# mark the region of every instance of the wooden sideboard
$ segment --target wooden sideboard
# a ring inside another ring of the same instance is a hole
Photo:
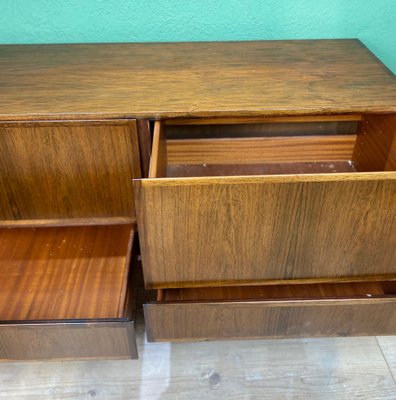
[[[178,341],[235,338],[330,336],[396,334],[396,78],[358,40],[312,40],[205,43],[32,45],[0,45],[0,360],[49,359],[133,358],[137,356],[133,324],[138,270],[142,264],[145,288],[157,291],[157,300],[144,305],[148,340]]]

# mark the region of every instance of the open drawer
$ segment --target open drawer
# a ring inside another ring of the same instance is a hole
[[[197,286],[255,285],[269,281],[307,279],[317,282],[351,279],[374,280],[396,278],[396,115],[346,115],[252,120],[197,120],[156,122],[149,179],[135,180],[134,186],[145,283],[148,288],[177,288]]]
[[[148,340],[153,341],[201,340],[212,339],[263,338],[341,336],[378,335],[396,334],[396,282],[355,282],[347,283],[281,285],[205,288],[167,289],[159,290],[157,302],[145,304],[145,318]]]
[[[134,306],[134,286],[133,271],[137,253],[133,248],[135,229],[129,225],[54,227],[0,229],[0,360],[57,359],[80,359],[103,358],[119,359],[137,357],[133,320]]]

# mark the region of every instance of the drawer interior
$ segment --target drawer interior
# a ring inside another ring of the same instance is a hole
[[[378,282],[349,282],[327,283],[291,284],[263,285],[257,286],[204,287],[190,288],[161,289],[157,291],[157,301],[161,303],[188,302],[223,302],[248,301],[305,300],[371,298],[382,298],[396,295],[396,281],[380,281]]]
[[[356,121],[348,121],[351,116],[332,116],[341,122],[347,121],[350,128],[333,133],[304,135],[298,132],[293,136],[259,136],[247,137],[174,139],[177,132],[167,136],[174,123],[195,125],[200,129],[212,129],[214,121],[160,121],[155,124],[149,179],[134,180],[134,189],[145,284],[150,289],[258,284],[265,284],[269,281],[332,280],[358,279],[365,280],[392,279],[395,272],[396,180],[396,114],[353,116]],[[304,119],[294,120],[288,119],[289,126],[299,126]],[[320,120],[330,117],[310,117],[317,128]],[[241,120],[230,120],[229,125],[241,125]],[[205,177],[202,170],[208,170],[215,177]],[[268,123],[255,121],[249,126]],[[259,141],[267,143],[260,147]]]
[[[0,229],[0,323],[35,321],[74,320],[109,320],[129,318],[131,303],[128,283],[130,279],[129,266],[134,230],[131,225],[109,225],[105,226],[76,226]]]
[[[396,115],[350,115],[348,116],[317,116],[294,118],[275,118],[263,120],[186,120],[157,122],[155,127],[152,158],[150,168],[150,178],[176,177],[225,176],[341,173],[385,171],[396,171]]]

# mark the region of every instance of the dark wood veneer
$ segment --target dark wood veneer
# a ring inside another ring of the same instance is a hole
[[[138,250],[134,224],[138,222],[146,287],[158,289],[157,302],[144,305],[148,334],[150,340],[168,340],[392,334],[396,332],[396,201],[396,78],[357,40],[312,40],[255,42],[38,45],[0,45],[0,360],[94,358],[136,358],[133,318]],[[150,129],[156,119],[152,140]]]
[[[130,223],[135,221],[135,211],[132,190],[131,179],[141,177],[137,129],[135,120],[119,120],[117,121],[64,121],[12,123],[0,124],[0,191],[1,195],[0,208],[0,225],[8,225],[17,224],[22,221],[27,224],[45,220],[48,225],[52,221],[56,224],[67,224],[72,220],[91,220],[117,223],[120,219]]]

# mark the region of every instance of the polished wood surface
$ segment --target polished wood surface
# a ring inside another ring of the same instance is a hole
[[[7,120],[13,119],[96,118],[134,117],[147,118],[236,116],[295,115],[376,112],[396,112],[396,79],[358,40],[306,40],[302,41],[262,41],[242,42],[83,44],[61,45],[0,45],[0,119]]]
[[[246,338],[273,338],[350,336],[381,335],[394,334],[396,327],[396,298],[367,298],[360,299],[286,300],[260,301],[217,302],[189,302],[158,304],[154,303],[145,305],[145,317],[148,341],[175,341]]]
[[[110,226],[60,227],[0,229],[0,321],[101,319],[124,318],[131,245],[134,232],[130,225]]]
[[[43,360],[52,360],[56,359],[67,360],[110,359],[126,359],[137,358],[137,352],[133,322],[126,321],[122,322],[104,322],[32,324],[0,324],[0,361]]]
[[[2,155],[0,159],[0,219],[2,225],[10,225],[14,222],[22,221],[27,225],[44,220],[47,224],[52,220],[56,225],[67,224],[71,219],[94,220],[110,220],[114,217],[114,223],[121,219],[131,222],[135,221],[135,212],[131,180],[141,176],[140,170],[139,149],[136,124],[135,120],[118,120],[120,121],[68,122],[48,122],[0,124],[0,151]]]
[[[356,145],[354,151],[353,160],[356,166],[359,171],[396,171],[396,114],[380,116],[378,115],[366,115],[359,125],[359,131],[357,137]]]
[[[396,174],[392,172],[354,173],[236,177],[176,178],[149,179],[135,182],[135,192],[138,215],[139,233],[146,286],[156,288],[166,287],[211,286],[241,283],[246,284],[273,279],[334,279],[395,274],[396,242]]]

